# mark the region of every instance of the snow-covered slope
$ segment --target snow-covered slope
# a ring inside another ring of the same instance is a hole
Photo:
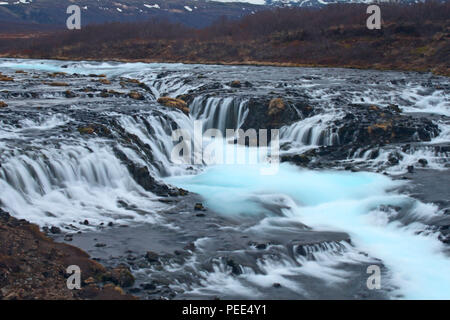
[[[246,15],[270,8],[283,6],[312,7],[322,6],[331,3],[369,3],[375,0],[94,0],[0,0],[0,33],[9,31],[5,28],[14,31],[17,26],[30,24],[39,26],[46,25],[61,28],[65,28],[67,16],[66,9],[69,5],[76,4],[82,8],[82,25],[118,21],[124,22],[137,21],[144,21],[155,18],[177,22],[194,27],[203,27],[209,25],[222,17],[226,17],[230,19],[239,19]],[[415,2],[423,0],[394,0],[402,2]]]
[[[371,3],[376,2],[373,0],[209,0],[211,1],[227,3],[249,3],[254,5],[277,6],[298,6],[302,7],[309,6],[319,6],[336,3]],[[421,2],[421,0],[399,0],[398,2],[406,3],[411,2]],[[386,2],[393,1],[391,0],[377,0],[377,1]]]

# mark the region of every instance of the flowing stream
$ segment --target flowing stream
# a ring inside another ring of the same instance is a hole
[[[442,201],[449,201],[448,150],[443,147],[450,144],[450,103],[448,78],[412,73],[303,68],[236,67],[170,64],[71,62],[35,60],[0,59],[0,71],[15,78],[15,82],[2,84],[0,98],[9,104],[0,111],[0,206],[15,216],[44,226],[59,226],[66,232],[103,233],[94,227],[111,223],[133,227],[149,225],[158,230],[168,230],[164,241],[193,242],[196,248],[182,259],[162,258],[159,265],[132,265],[135,274],[142,283],[149,279],[169,279],[167,285],[178,298],[207,297],[238,298],[357,298],[450,299],[450,261],[448,245],[441,240],[440,230],[433,227],[433,221],[448,217],[445,206],[413,197],[404,188],[417,182],[395,178],[406,173],[409,166],[421,159],[427,160],[426,170],[440,173],[441,181],[436,183],[447,185],[447,197]],[[232,152],[248,158],[256,154],[253,164],[215,164],[205,159],[200,163],[186,162],[178,165],[171,160],[172,151],[177,142],[172,139],[173,130],[183,129],[194,137],[195,121],[202,120],[203,130],[216,129],[225,134],[226,129],[240,129],[253,111],[249,106],[250,96],[264,96],[270,92],[304,98],[322,111],[307,118],[297,109],[300,119],[280,126],[281,155],[291,155],[340,145],[341,141],[336,124],[345,119],[344,104],[362,102],[383,107],[396,103],[407,115],[423,114],[439,127],[440,133],[427,142],[412,142],[410,150],[394,144],[379,150],[348,150],[348,156],[319,169],[303,168],[287,162],[280,163],[274,174],[262,174],[270,147],[257,149],[238,145],[223,139],[205,140],[198,142],[204,147],[212,143],[223,148],[225,158]],[[177,205],[141,184],[130,171],[131,166],[146,169],[157,181],[185,189],[199,196],[208,213],[204,223],[185,217]],[[136,79],[147,86],[143,101],[112,94],[107,98],[100,98],[101,90],[91,74],[103,74],[113,82],[107,89],[128,92],[118,84],[125,79]],[[189,114],[159,105],[156,101],[161,96],[175,97],[192,93]],[[367,268],[375,264],[382,269],[381,289],[377,292],[366,289]],[[77,129],[96,123],[109,129],[107,134],[82,135]],[[52,72],[64,72],[68,87],[49,86],[46,82],[56,81]],[[253,86],[236,89],[227,84],[236,79],[248,80]],[[354,172],[342,170],[345,165],[365,163],[364,169]],[[393,149],[401,155],[398,162],[386,167]],[[79,96],[71,99],[65,96],[68,88]],[[180,219],[167,214],[179,210]],[[89,226],[79,222],[88,219]]]

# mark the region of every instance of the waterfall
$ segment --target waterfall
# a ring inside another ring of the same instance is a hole
[[[126,168],[116,157],[110,147],[92,142],[87,145],[78,146],[62,144],[60,148],[47,148],[34,151],[24,152],[17,156],[9,158],[0,166],[0,204],[17,217],[29,219],[44,225],[69,225],[80,219],[88,219],[95,224],[103,223],[111,221],[146,221],[151,223],[155,222],[154,212],[162,206],[156,202],[156,197],[152,194],[143,190],[133,179]],[[134,205],[148,212],[148,215],[140,215],[135,212],[121,208],[118,204],[118,199]]]
[[[297,122],[289,126],[285,126],[280,129],[280,140],[286,142],[293,142],[299,145],[326,146],[330,146],[339,144],[339,136],[337,132],[337,128],[333,127],[332,122],[339,118],[339,115],[334,113],[330,113],[328,114],[320,114]]]
[[[220,130],[224,135],[227,128],[234,130],[240,128],[244,122],[248,114],[247,101],[244,99],[233,97],[217,97],[199,96],[194,99],[190,106],[191,110],[191,115],[196,119],[203,121],[203,129],[205,130],[213,128]]]

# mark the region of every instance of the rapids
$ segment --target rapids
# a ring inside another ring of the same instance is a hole
[[[0,97],[9,107],[0,109],[0,207],[15,216],[32,221],[42,227],[59,226],[67,233],[81,232],[79,245],[91,246],[81,240],[105,235],[115,241],[125,234],[135,246],[157,251],[160,256],[159,265],[148,264],[140,253],[141,263],[129,263],[140,284],[155,281],[158,290],[139,293],[144,297],[193,298],[301,298],[450,299],[450,260],[448,247],[434,221],[449,218],[446,210],[450,195],[440,203],[428,203],[409,193],[407,187],[418,182],[398,179],[420,161],[426,170],[442,173],[439,183],[448,188],[448,153],[450,141],[450,104],[448,79],[427,74],[334,69],[195,65],[0,59],[0,71],[15,78],[15,82],[2,84]],[[430,119],[440,130],[430,141],[413,140],[404,145],[391,143],[381,147],[348,148],[345,159],[337,158],[330,162],[302,168],[286,162],[281,163],[274,174],[262,175],[267,150],[235,145],[233,141],[204,139],[199,142],[203,148],[214,142],[227,153],[234,150],[247,156],[259,153],[254,164],[216,164],[206,159],[198,165],[190,161],[178,165],[171,160],[171,153],[177,142],[171,136],[177,128],[194,135],[194,121],[202,120],[203,130],[216,129],[223,133],[243,127],[253,112],[250,97],[262,98],[268,95],[302,99],[313,106],[316,113],[307,117],[295,103],[292,108],[300,119],[279,125],[280,158],[342,146],[339,127],[345,125],[346,105],[358,103],[374,104],[382,108],[397,104],[405,114]],[[186,199],[150,189],[137,178],[133,168],[144,168],[154,180],[192,192]],[[190,114],[158,105],[157,98],[164,96],[177,97],[181,95],[189,97]],[[366,286],[368,265],[378,265],[382,271],[382,288],[371,292]],[[137,79],[143,85],[132,87],[142,93],[142,101],[126,98],[127,79]],[[104,74],[112,83],[104,91],[91,74]],[[91,135],[81,134],[79,129],[94,124],[103,130]],[[250,86],[237,89],[228,85],[235,79],[249,80]],[[62,88],[45,84],[60,76],[69,85]],[[169,252],[190,243],[181,258]],[[108,223],[130,227],[103,230]],[[202,202],[206,212],[193,210],[196,202]],[[106,251],[91,251],[96,254],[111,262]],[[357,166],[359,172],[344,171],[347,166]],[[67,89],[76,93],[77,98],[68,98]],[[399,161],[391,160],[394,151]]]

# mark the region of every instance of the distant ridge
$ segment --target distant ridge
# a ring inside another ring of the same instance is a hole
[[[129,22],[144,21],[150,19],[162,19],[196,28],[208,26],[222,17],[230,19],[239,19],[247,15],[253,14],[261,10],[277,7],[319,7],[334,3],[368,3],[374,1],[366,0],[241,0],[237,1],[229,0],[101,0],[94,1],[90,0],[80,0],[75,2],[68,0],[0,0],[0,22],[17,23],[23,26],[29,25],[33,31],[37,24],[49,25],[61,29],[65,27],[65,21],[67,17],[66,10],[69,5],[78,4],[82,10],[82,25],[110,22]],[[394,2],[408,3],[420,1],[406,0],[399,0]],[[1,28],[0,33],[9,31]]]

